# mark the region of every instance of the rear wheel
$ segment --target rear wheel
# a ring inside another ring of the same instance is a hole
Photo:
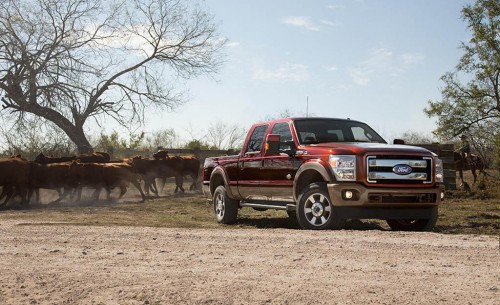
[[[387,223],[393,231],[432,231],[437,221],[438,217],[438,208],[433,208],[430,214],[430,218],[426,219],[391,219],[387,220]]]
[[[306,188],[299,197],[296,214],[300,226],[304,229],[322,230],[323,229],[342,229],[345,223],[345,219],[342,219],[335,215],[333,205],[329,197],[325,183],[313,183]]]
[[[214,213],[218,223],[229,224],[233,224],[237,221],[238,205],[238,201],[229,197],[228,196],[225,187],[221,185],[216,188],[213,195],[213,201]]]

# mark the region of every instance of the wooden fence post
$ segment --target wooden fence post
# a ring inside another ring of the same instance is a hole
[[[409,144],[412,145],[422,147],[431,151],[437,154],[439,158],[443,161],[444,177],[444,182],[446,190],[456,190],[456,164],[454,160],[454,144]]]

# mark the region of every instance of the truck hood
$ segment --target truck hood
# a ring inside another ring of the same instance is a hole
[[[379,143],[361,143],[357,142],[341,143],[336,142],[334,143],[323,143],[304,146],[302,148],[314,154],[319,152],[319,154],[324,153],[324,150],[330,150],[336,154],[350,154],[361,155],[372,152],[386,153],[419,154],[432,155],[433,153],[426,149],[421,147],[408,145],[398,145]]]

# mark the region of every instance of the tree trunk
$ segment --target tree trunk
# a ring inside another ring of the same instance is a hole
[[[32,113],[52,122],[64,131],[70,139],[77,147],[79,153],[81,154],[92,153],[92,148],[83,130],[83,124],[86,120],[80,120],[77,125],[69,120],[60,113],[52,109],[47,107],[43,107],[37,104],[33,103],[22,103],[24,111]]]
[[[94,152],[82,129],[84,128],[80,128],[76,126],[72,126],[71,128],[63,130],[65,131],[65,132],[71,140],[77,147],[78,152],[81,154],[86,154]]]

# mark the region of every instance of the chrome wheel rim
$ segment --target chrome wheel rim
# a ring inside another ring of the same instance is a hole
[[[223,195],[224,194],[219,193],[215,196],[214,207],[215,213],[218,220],[222,220],[224,216],[225,210],[225,199]]]
[[[316,227],[322,226],[326,224],[330,218],[332,210],[332,206],[328,198],[322,194],[316,193],[311,195],[306,199],[304,207],[304,213],[305,217],[309,224]]]

